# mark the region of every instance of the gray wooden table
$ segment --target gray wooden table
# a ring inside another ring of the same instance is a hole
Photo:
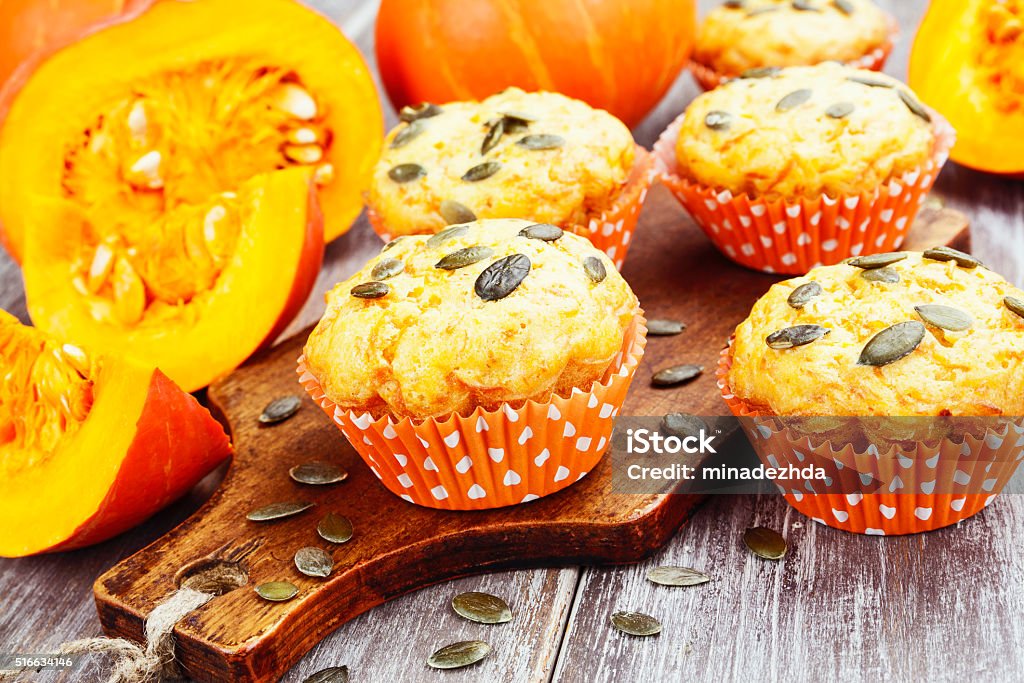
[[[720,496],[709,500],[661,553],[643,565],[610,569],[580,567],[515,571],[453,581],[403,597],[348,622],[306,656],[283,680],[297,682],[321,667],[347,664],[355,681],[557,681],[565,683],[602,683],[607,681],[848,680],[895,681],[1024,680],[1024,497],[1006,494],[980,514],[956,527],[907,538],[857,537],[809,522],[778,497]],[[0,562],[0,651],[47,652],[67,639],[100,634],[91,596],[91,583],[98,574],[178,523],[203,500],[202,489],[136,530],[94,548],[61,555]],[[1024,284],[1024,184],[950,166],[941,175],[936,192],[945,202],[972,217],[975,253],[1020,286]],[[319,318],[323,305],[320,293],[351,272],[380,247],[363,218],[350,233],[330,246],[316,292],[290,331],[295,332]],[[453,593],[476,589],[504,595],[514,607],[514,621],[496,628],[471,624],[453,616],[447,606]],[[336,20],[373,63],[372,37],[376,3],[353,0],[326,0],[314,3]],[[494,654],[482,664],[465,671],[434,672],[423,661],[436,647],[458,639],[485,638],[495,646]],[[697,92],[689,76],[684,73],[663,103],[636,131],[638,141],[647,146]],[[754,524],[782,530],[792,544],[789,557],[778,563],[757,560],[741,546],[741,533]],[[667,590],[644,581],[645,570],[661,563],[698,567],[714,575],[715,582],[698,588]],[[887,70],[903,78],[909,44],[926,4],[925,0],[890,0],[880,3],[899,18],[904,33]],[[665,625],[661,637],[644,640],[621,636],[607,628],[609,614],[622,608],[655,614]],[[26,319],[25,306],[17,267],[0,255],[0,306]],[[103,671],[103,658],[92,658],[72,675],[41,674],[39,680],[99,680]],[[700,2],[705,11],[716,2]]]

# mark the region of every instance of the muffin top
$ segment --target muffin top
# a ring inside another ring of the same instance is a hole
[[[529,220],[499,219],[452,226],[434,236],[410,236],[397,239],[355,275],[335,287],[327,296],[327,310],[305,346],[306,365],[330,399],[344,408],[416,418],[438,417],[527,399],[546,400],[554,393],[565,396],[575,387],[585,389],[605,372],[622,346],[626,330],[639,310],[637,299],[608,258],[583,238],[549,225],[534,226]]]
[[[587,223],[588,214],[600,212],[612,204],[629,176],[634,161],[635,144],[628,128],[612,115],[560,94],[543,92],[527,93],[514,87],[480,102],[459,102],[404,111],[407,120],[388,134],[384,151],[376,167],[370,191],[370,205],[393,235],[434,233],[446,225],[476,218],[526,218],[564,226]]]
[[[935,136],[928,113],[905,85],[889,77],[832,63],[809,67],[791,67],[765,77],[734,80],[695,99],[686,111],[676,146],[679,174],[701,184],[768,199],[848,195],[873,190],[892,178],[923,166],[933,151]]]
[[[890,42],[890,18],[870,0],[743,0],[727,2],[709,13],[699,28],[694,57],[696,61],[726,76],[737,76],[748,70],[768,66],[780,67],[816,64],[827,61],[853,61]]]
[[[866,269],[850,264],[874,265],[889,258],[876,256],[812,270],[807,275],[774,285],[755,305],[750,315],[736,330],[732,349],[733,363],[727,379],[733,394],[772,414],[784,416],[839,415],[940,416],[1024,415],[1024,293],[982,266],[971,267],[971,258],[943,248],[938,252],[905,252],[902,259],[882,269]]]

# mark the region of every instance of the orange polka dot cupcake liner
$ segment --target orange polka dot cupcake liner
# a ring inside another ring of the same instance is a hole
[[[661,180],[720,251],[731,260],[748,268],[769,273],[800,275],[820,265],[833,265],[850,257],[897,250],[901,246],[938,175],[948,158],[956,137],[953,127],[937,112],[929,109],[935,138],[932,156],[923,166],[891,179],[880,187],[860,194],[807,198],[768,200],[705,186],[680,176],[675,149],[685,113],[668,127],[655,145],[656,162]]]
[[[564,224],[559,227],[589,239],[594,246],[604,252],[620,271],[624,263],[648,192],[657,174],[653,155],[638,144],[636,148],[634,163],[627,181],[620,190],[615,200],[609,207],[588,217],[585,224]],[[372,207],[368,207],[367,214],[370,224],[378,235],[386,242],[394,238],[380,216]]]
[[[894,447],[882,453],[873,445],[859,453],[849,443],[840,447],[827,440],[815,440],[783,426],[732,393],[726,378],[732,363],[731,348],[723,350],[717,372],[719,386],[730,411],[737,417],[759,458],[766,467],[803,469],[811,466],[823,469],[826,479],[779,485],[786,500],[795,509],[819,523],[853,533],[872,535],[905,535],[938,529],[966,520],[993,502],[1013,477],[1024,456],[1024,420],[1008,420],[979,437],[968,435],[961,441],[946,438],[933,445],[920,443],[910,449]]]
[[[482,510],[524,503],[555,493],[583,478],[598,464],[610,442],[614,419],[618,415],[646,346],[646,320],[639,314],[625,333],[623,345],[604,375],[587,391],[575,388],[569,396],[553,395],[547,402],[527,401],[520,406],[505,404],[493,412],[478,408],[468,415],[453,415],[443,419],[377,418],[342,408],[329,399],[301,357],[298,363],[299,382],[342,432],[377,478],[392,492],[410,503],[445,510]]]

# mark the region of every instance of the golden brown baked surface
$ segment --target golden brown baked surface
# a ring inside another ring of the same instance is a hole
[[[441,105],[441,113],[409,124],[403,123],[388,134],[384,152],[376,167],[368,201],[392,235],[434,233],[449,223],[441,214],[441,203],[447,199],[467,207],[476,218],[523,218],[560,225],[585,224],[588,214],[597,213],[610,206],[627,180],[634,161],[635,144],[628,128],[612,115],[556,93],[528,93],[512,88],[480,102],[460,102]],[[422,167],[424,174],[406,182],[396,182],[391,170],[408,163]],[[477,181],[463,179],[472,168],[494,161],[501,166],[494,174]],[[482,154],[485,138],[498,120],[504,132],[489,150]],[[523,143],[524,137],[533,139],[530,147]]]
[[[433,246],[425,235],[402,238],[329,293],[327,310],[305,346],[306,364],[329,398],[344,408],[418,418],[435,417],[527,399],[547,400],[553,392],[565,395],[574,387],[586,388],[605,371],[622,345],[625,332],[639,310],[637,300],[610,260],[585,239],[567,232],[552,242],[520,236],[519,232],[533,222],[505,218],[459,226],[458,233]],[[530,262],[529,272],[517,287],[502,299],[486,301],[477,292],[478,277],[493,263],[512,254],[523,254]],[[374,279],[374,268],[390,258],[402,262],[402,272],[384,280],[390,290],[382,298],[364,299],[351,295],[352,287]],[[485,247],[493,252],[476,263],[450,271],[436,267],[441,258],[470,247]],[[589,276],[583,262],[589,258],[599,259],[606,274],[600,282]]]
[[[900,81],[872,72],[828,64],[811,67],[791,67],[772,77],[734,80],[695,99],[686,111],[675,150],[681,175],[704,185],[770,199],[846,195],[870,191],[895,176],[922,167],[933,151],[935,136],[931,124],[909,108],[904,96],[916,104],[918,99]],[[869,86],[857,80],[884,84],[888,87]]]
[[[733,394],[777,415],[827,415],[953,416],[1024,415],[1024,320],[1005,305],[1004,296],[1024,298],[1024,294],[998,275],[982,267],[966,269],[954,263],[931,260],[911,252],[906,259],[889,266],[901,279],[894,284],[864,279],[865,270],[846,264],[816,268],[805,276],[777,284],[755,304],[749,317],[736,329],[732,365],[727,378]],[[951,306],[971,318],[969,330],[949,331],[927,323],[921,343],[905,357],[881,366],[859,364],[866,345],[878,333],[894,324],[924,320],[915,307],[923,305]],[[820,325],[830,333],[806,345],[788,349],[770,348],[765,340],[771,333],[798,325]],[[801,308],[794,308],[787,300],[798,286],[816,282],[823,291]]]

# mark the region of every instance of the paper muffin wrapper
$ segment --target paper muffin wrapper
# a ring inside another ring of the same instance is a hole
[[[719,387],[730,410],[739,420],[756,453],[766,467],[822,467],[827,478],[824,482],[790,482],[780,487],[788,504],[817,522],[849,532],[872,535],[896,535],[918,533],[952,525],[970,517],[991,503],[1013,476],[1024,457],[1024,426],[1018,421],[1004,422],[1000,428],[991,428],[980,438],[968,435],[960,443],[948,438],[933,444],[918,443],[913,447],[880,452],[873,445],[858,453],[849,443],[839,447],[828,440],[798,434],[791,428],[782,428],[773,420],[759,421],[757,417],[770,417],[732,393],[726,377],[732,362],[731,344],[721,354],[717,372]],[[839,493],[815,492],[815,486],[828,488]]]
[[[657,175],[654,156],[638,144],[635,149],[635,159],[627,181],[619,191],[614,202],[601,212],[588,216],[585,224],[560,224],[563,229],[588,238],[594,246],[604,252],[621,271],[644,203],[651,185]],[[369,205],[367,211],[368,220],[376,233],[386,242],[392,241],[393,236],[380,215]]]
[[[685,114],[680,115],[663,133],[654,148],[658,171],[662,181],[721,252],[736,263],[762,272],[800,275],[819,265],[833,265],[849,257],[891,251],[900,248],[935,180],[948,158],[956,136],[953,127],[935,111],[929,109],[935,140],[932,155],[924,165],[887,181],[881,186],[860,194],[807,198],[767,200],[746,195],[734,196],[731,192],[696,183],[679,175],[675,147]]]
[[[390,491],[409,502],[428,507],[451,510],[478,510],[520,504],[557,492],[584,477],[600,461],[610,441],[614,418],[618,415],[646,346],[646,322],[641,313],[634,319],[625,334],[622,348],[604,374],[587,392],[576,388],[566,397],[554,395],[546,402],[526,401],[520,408],[508,403],[491,412],[478,407],[469,415],[417,421],[352,412],[336,405],[324,393],[316,377],[306,367],[304,357],[298,360],[299,382],[329,416],[373,472]]]
[[[888,59],[899,36],[899,29],[895,18],[889,16],[890,34],[888,40],[868,53],[856,59],[845,61],[845,65],[855,68],[877,71],[881,71]],[[688,66],[698,85],[705,91],[713,90],[726,81],[735,77],[722,74],[711,67],[692,59]]]

